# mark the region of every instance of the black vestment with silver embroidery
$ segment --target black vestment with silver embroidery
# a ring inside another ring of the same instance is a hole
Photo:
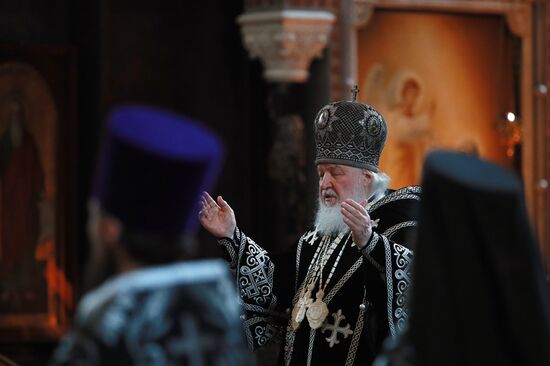
[[[420,187],[410,186],[388,194],[367,208],[372,220],[376,220],[377,225],[366,247],[359,251],[353,242],[349,233],[344,236],[322,270],[325,281],[334,270],[332,278],[325,289],[324,300],[328,307],[329,313],[320,329],[312,330],[305,318],[295,332],[290,325],[290,314],[302,291],[308,270],[322,239],[322,235],[315,230],[306,232],[292,251],[272,256],[237,228],[233,239],[225,238],[220,240],[236,273],[237,284],[246,314],[244,322],[249,348],[254,349],[264,346],[270,341],[279,340],[282,348],[279,363],[285,365],[319,365],[323,364],[346,365],[371,364],[381,347],[383,340],[388,336],[394,336],[403,328],[407,318],[407,290],[410,285],[410,266],[413,255],[409,245],[416,226],[415,214],[420,197]],[[311,293],[317,294],[318,282]],[[336,267],[337,253],[342,253]]]
[[[222,260],[201,260],[147,268],[125,273],[108,281],[85,296],[79,305],[73,330],[64,337],[54,354],[51,365],[88,365],[92,366],[109,365],[219,365],[241,366],[254,364],[254,360],[247,349],[239,316],[241,311],[231,274]]]

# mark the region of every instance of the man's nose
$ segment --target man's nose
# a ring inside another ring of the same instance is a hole
[[[320,187],[322,190],[327,188],[331,188],[332,186],[332,176],[329,174],[331,173],[327,173],[323,174],[322,178],[320,178]]]

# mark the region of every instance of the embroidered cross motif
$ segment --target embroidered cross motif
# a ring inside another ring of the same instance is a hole
[[[361,134],[361,136],[365,136],[364,131],[365,133],[367,118],[368,120],[369,115],[365,110],[364,113],[364,118],[359,121],[359,124],[362,126],[363,130]]]
[[[182,332],[181,337],[169,338],[167,346],[167,355],[177,358],[186,358],[190,365],[196,366],[205,364],[207,357],[217,350],[218,346],[216,339],[217,335],[213,333],[201,331],[195,319],[190,316],[186,315],[180,321]],[[157,357],[166,357],[156,348],[160,348],[157,344],[150,342],[141,351],[143,356],[153,357],[153,349]],[[153,327],[153,335],[154,333],[157,330]]]
[[[249,299],[255,302],[256,305],[262,305],[267,303],[272,295],[272,284],[266,270],[265,263],[269,261],[269,258],[265,250],[262,249],[254,243],[254,245],[250,244],[247,249],[246,254],[247,254],[246,265],[242,265],[240,269],[239,284],[241,296],[245,299]]]
[[[317,227],[314,227],[316,228],[312,231],[307,232],[303,237],[303,240],[311,245],[315,242],[315,240],[317,237]]]
[[[340,322],[346,318],[342,313],[341,308],[336,313],[332,313],[332,317],[334,317],[334,324],[330,324],[328,321],[323,324],[322,332],[331,331],[331,335],[327,338],[325,338],[328,343],[331,349],[335,344],[339,344],[341,342],[337,338],[339,333],[343,334],[345,340],[349,335],[353,334],[353,332],[350,328],[349,324],[344,327],[340,327]]]

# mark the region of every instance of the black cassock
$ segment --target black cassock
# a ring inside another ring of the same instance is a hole
[[[452,366],[550,366],[550,304],[545,286],[543,263],[529,222],[521,180],[506,170],[492,163],[464,154],[445,151],[437,151],[428,155],[424,164],[422,202],[419,209],[418,243],[415,253],[414,275],[415,283],[411,296],[408,331],[402,334],[396,342],[388,342],[388,349],[375,366],[437,366],[441,365]]]
[[[372,203],[368,208],[371,218],[378,224],[365,248],[360,252],[353,242],[350,233],[341,233],[342,238],[323,268],[322,277],[325,284],[323,301],[328,305],[328,315],[322,325],[314,331],[305,318],[295,332],[291,326],[291,311],[303,292],[308,271],[314,264],[320,244],[325,238],[315,230],[306,232],[292,250],[284,254],[272,256],[237,228],[233,239],[224,238],[219,242],[225,248],[232,266],[236,271],[237,285],[246,311],[245,330],[250,348],[255,349],[282,335],[282,349],[280,363],[287,365],[369,365],[379,351],[386,336],[394,336],[403,328],[407,318],[407,290],[410,285],[410,267],[413,251],[406,245],[412,238],[416,224],[415,216],[420,196],[420,187],[412,186],[395,191]],[[318,289],[318,280],[311,296],[313,302]],[[339,239],[330,237],[331,242]]]
[[[253,360],[246,346],[239,315],[241,310],[231,274],[222,260],[188,261],[187,262],[134,271],[114,278],[84,297],[78,308],[74,328],[63,340],[54,354],[52,365],[188,365],[192,366],[213,365],[251,365]]]

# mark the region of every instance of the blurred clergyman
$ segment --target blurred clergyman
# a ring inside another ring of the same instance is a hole
[[[110,114],[105,138],[103,142],[93,196],[90,205],[89,233],[93,248],[91,265],[87,274],[88,280],[100,286],[86,295],[79,305],[73,330],[65,337],[54,355],[53,365],[83,364],[92,365],[246,365],[250,362],[239,317],[240,310],[234,285],[224,264],[217,260],[189,260],[193,244],[191,237],[197,225],[197,211],[199,192],[210,187],[219,170],[223,150],[219,140],[194,122],[168,112],[141,106],[124,106],[116,109]]]
[[[412,365],[433,366],[461,366],[510,365],[535,366],[550,365],[550,311],[540,256],[529,224],[520,180],[499,167],[470,155],[440,151],[430,154],[426,160],[423,178],[423,200],[420,205],[418,236],[413,273],[414,282],[411,297],[409,328],[397,342],[390,342],[390,350],[375,362],[375,366],[408,366]]]

